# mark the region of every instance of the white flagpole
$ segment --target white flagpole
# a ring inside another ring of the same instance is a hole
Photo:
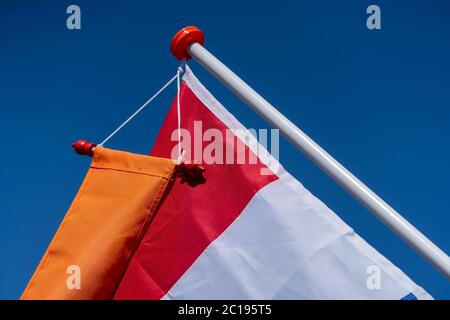
[[[287,139],[364,206],[437,269],[450,279],[450,257],[438,247],[356,177],[322,148],[253,89],[207,50],[203,47],[204,35],[198,28],[191,26],[182,29],[176,34],[171,43],[171,50],[177,59],[188,59],[192,57],[214,76],[226,86],[245,103],[270,124],[273,128],[278,128]]]

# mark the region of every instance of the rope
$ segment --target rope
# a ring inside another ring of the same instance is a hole
[[[165,84],[149,99],[140,107],[129,117],[120,125],[106,138],[97,146],[102,146],[108,141],[120,130],[129,122],[148,105],[163,91],[174,81],[177,80],[177,86],[178,90],[177,94],[178,108],[178,132],[179,146],[180,144],[180,128],[179,99],[179,89],[180,75],[182,70],[181,67],[177,69],[177,74],[173,77]],[[179,149],[180,152],[181,145]],[[181,157],[181,151],[180,154]]]
[[[177,72],[177,115],[178,135],[178,158],[177,162],[181,164],[182,160],[184,154],[181,149],[181,117],[180,88],[181,73],[183,72],[182,66],[183,66],[183,62],[182,64],[178,69]]]

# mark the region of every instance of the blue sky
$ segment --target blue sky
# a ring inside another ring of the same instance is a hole
[[[1,137],[0,194],[0,299],[14,299],[19,297],[75,195],[90,162],[89,158],[76,156],[69,145],[79,137],[99,142],[117,125],[140,105],[175,72],[178,64],[169,51],[170,38],[180,27],[193,24],[199,26],[206,34],[205,46],[263,95],[444,250],[450,252],[450,68],[450,1],[221,1],[73,1],[9,1],[0,2],[0,133]],[[450,283],[283,139],[280,148],[280,160],[287,169],[369,242],[436,298],[450,298]],[[174,85],[110,142],[109,147],[140,153],[148,153],[175,92]],[[197,64],[191,61],[191,68],[214,95],[249,128],[267,128],[266,124]],[[71,4],[80,5],[82,14],[82,30],[70,31],[66,28],[66,7]],[[382,15],[382,30],[369,31],[366,27],[366,9],[369,4],[379,4]]]

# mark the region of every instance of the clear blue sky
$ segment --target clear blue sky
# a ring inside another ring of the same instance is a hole
[[[181,27],[192,24],[199,26],[206,34],[206,46],[312,137],[384,198],[444,250],[450,253],[450,2],[446,1],[205,1],[41,1],[5,0],[0,2],[0,130],[2,152],[0,170],[0,298],[13,299],[19,297],[76,193],[90,162],[89,158],[76,156],[69,145],[79,137],[99,142],[119,123],[142,103],[174,73],[178,64],[168,51],[171,37]],[[281,161],[287,169],[336,212],[364,238],[437,298],[450,298],[450,283],[425,262],[284,140],[281,145]],[[175,91],[172,86],[163,96],[110,142],[109,147],[148,154]],[[265,129],[267,125],[193,61],[191,68],[218,99],[248,127]],[[382,12],[382,30],[370,31],[365,27],[366,9],[369,4],[379,4]],[[70,4],[80,5],[82,13],[82,30],[70,32],[66,27],[66,7]]]

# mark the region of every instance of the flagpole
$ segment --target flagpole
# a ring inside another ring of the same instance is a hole
[[[219,60],[203,47],[204,35],[198,28],[191,26],[181,29],[174,37],[171,44],[171,51],[179,60],[192,58],[198,62],[274,128],[278,128],[283,135],[334,180],[416,251],[450,280],[450,257],[438,247],[356,177],[315,142],[306,134],[268,102]]]

